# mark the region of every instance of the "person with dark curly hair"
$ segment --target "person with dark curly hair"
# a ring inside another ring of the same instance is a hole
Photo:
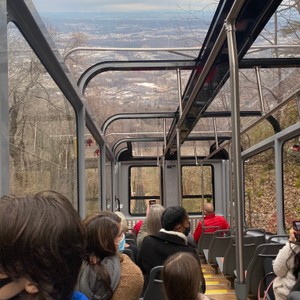
[[[163,265],[165,261],[169,256],[178,252],[189,252],[198,255],[196,248],[192,245],[188,243],[188,239],[187,237],[190,231],[190,226],[189,217],[185,209],[179,206],[167,207],[162,215],[161,222],[162,227],[158,233],[154,235],[149,235],[145,237],[141,245],[139,254],[138,263],[144,275],[145,280],[144,289],[145,290],[147,286],[151,269],[156,266]],[[205,281],[202,284],[202,292],[205,292]]]

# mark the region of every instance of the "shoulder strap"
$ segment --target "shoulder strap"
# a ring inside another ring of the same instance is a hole
[[[274,272],[270,272],[266,274],[260,281],[258,287],[258,292],[257,296],[259,300],[260,299],[260,295],[261,287],[262,282],[269,276],[271,275],[275,275],[275,273]],[[269,284],[266,289],[264,293],[264,295],[263,300],[266,300],[267,298],[268,291],[269,291],[272,286],[274,281],[276,277],[269,283]]]

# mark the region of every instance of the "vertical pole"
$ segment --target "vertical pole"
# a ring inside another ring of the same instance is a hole
[[[257,80],[257,83],[259,95],[260,102],[262,114],[265,115],[265,108],[263,98],[262,89],[260,73],[260,69],[259,67],[255,67],[256,76]]]
[[[213,118],[213,125],[214,129],[215,139],[216,149],[218,149],[219,145],[218,144],[218,140],[217,129],[216,122],[216,118]]]
[[[81,218],[84,218],[86,214],[85,204],[86,194],[85,170],[85,143],[84,139],[85,121],[85,108],[83,105],[77,112],[76,117],[77,115],[77,142],[78,140],[77,147],[77,160],[78,166],[77,171],[78,179],[78,211]]]
[[[177,68],[176,70],[177,72],[177,77],[178,91],[179,107],[180,117],[182,114],[182,89],[181,78],[181,74],[180,69]]]
[[[9,156],[9,116],[8,93],[8,69],[7,36],[7,16],[6,1],[1,1],[0,4],[0,92],[0,103],[1,107],[0,112],[0,172],[0,197],[4,195],[9,193],[9,181],[10,177]]]
[[[163,122],[163,131],[164,143],[163,148],[162,165],[162,170],[161,168],[162,176],[162,200],[161,204],[166,204],[166,163],[165,158],[164,151],[166,147],[166,120],[164,117]]]
[[[100,156],[101,154],[100,161],[101,180],[101,191],[100,208],[101,210],[106,209],[106,149],[105,144],[103,144],[101,145]]]
[[[176,129],[177,147],[177,162],[178,182],[178,202],[181,207],[182,205],[182,181],[181,162],[181,158],[180,139],[180,128],[177,127]],[[180,118],[182,115],[182,93],[181,78],[180,69],[177,68],[177,74],[178,94],[179,108]]]
[[[181,207],[182,205],[182,180],[181,163],[181,157],[180,140],[180,129],[178,128],[176,128],[177,146],[177,163],[178,181],[178,202]]]
[[[241,152],[240,129],[240,109],[239,86],[239,76],[237,52],[235,29],[235,19],[227,19],[226,23],[227,31],[228,50],[229,54],[230,74],[231,105],[232,137],[232,159],[233,169],[232,167],[233,175],[233,197],[235,205],[235,210],[236,212],[235,217],[236,239],[236,258],[237,276],[236,281],[238,285],[245,282],[244,262],[243,243],[243,229],[242,188],[241,190],[242,185]]]
[[[283,163],[282,150],[282,146],[283,142],[276,139],[274,144],[275,158],[275,175],[276,197],[276,208],[278,216],[282,216],[284,215],[283,198]],[[282,218],[277,218],[277,230],[278,234],[285,234],[284,225],[283,223],[282,225]]]

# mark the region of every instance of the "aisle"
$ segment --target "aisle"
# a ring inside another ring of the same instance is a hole
[[[219,274],[215,274],[215,271],[212,266],[206,264],[202,264],[202,268],[206,282],[206,291],[205,295],[207,295],[210,299],[215,300],[236,300],[235,290],[231,288],[230,283],[223,275]]]

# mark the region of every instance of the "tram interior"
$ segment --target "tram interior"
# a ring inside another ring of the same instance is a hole
[[[192,232],[203,218],[202,209],[203,202],[213,202],[216,212],[227,219],[237,236],[244,231],[256,240],[231,242],[231,252],[213,254],[213,249],[222,249],[221,244],[210,248],[209,244],[198,244],[200,253],[203,247],[210,250],[210,255],[203,253],[209,295],[214,299],[246,299],[257,287],[257,279],[263,277],[259,256],[266,253],[272,258],[287,238],[286,234],[293,220],[300,219],[299,193],[300,189],[300,120],[299,31],[299,4],[276,0],[222,1],[215,3],[215,11],[205,34],[190,47],[142,47],[138,48],[89,46],[84,45],[84,35],[75,32],[69,46],[64,51],[53,42],[55,36],[45,25],[32,1],[11,0],[6,2],[6,10],[1,11],[1,36],[7,39],[6,50],[0,54],[1,61],[7,61],[8,77],[0,82],[3,93],[1,116],[3,120],[1,142],[1,193],[37,192],[42,189],[53,189],[68,195],[82,217],[98,209],[119,210],[125,214],[131,229],[139,219],[144,218],[149,200],[166,206],[183,205],[190,215]],[[230,270],[229,265],[237,256],[243,261]],[[258,245],[267,243],[269,238],[276,244],[272,249]],[[244,270],[247,266],[256,276],[245,278]],[[225,241],[216,235],[215,243]],[[220,256],[224,258],[222,263],[216,261]]]

